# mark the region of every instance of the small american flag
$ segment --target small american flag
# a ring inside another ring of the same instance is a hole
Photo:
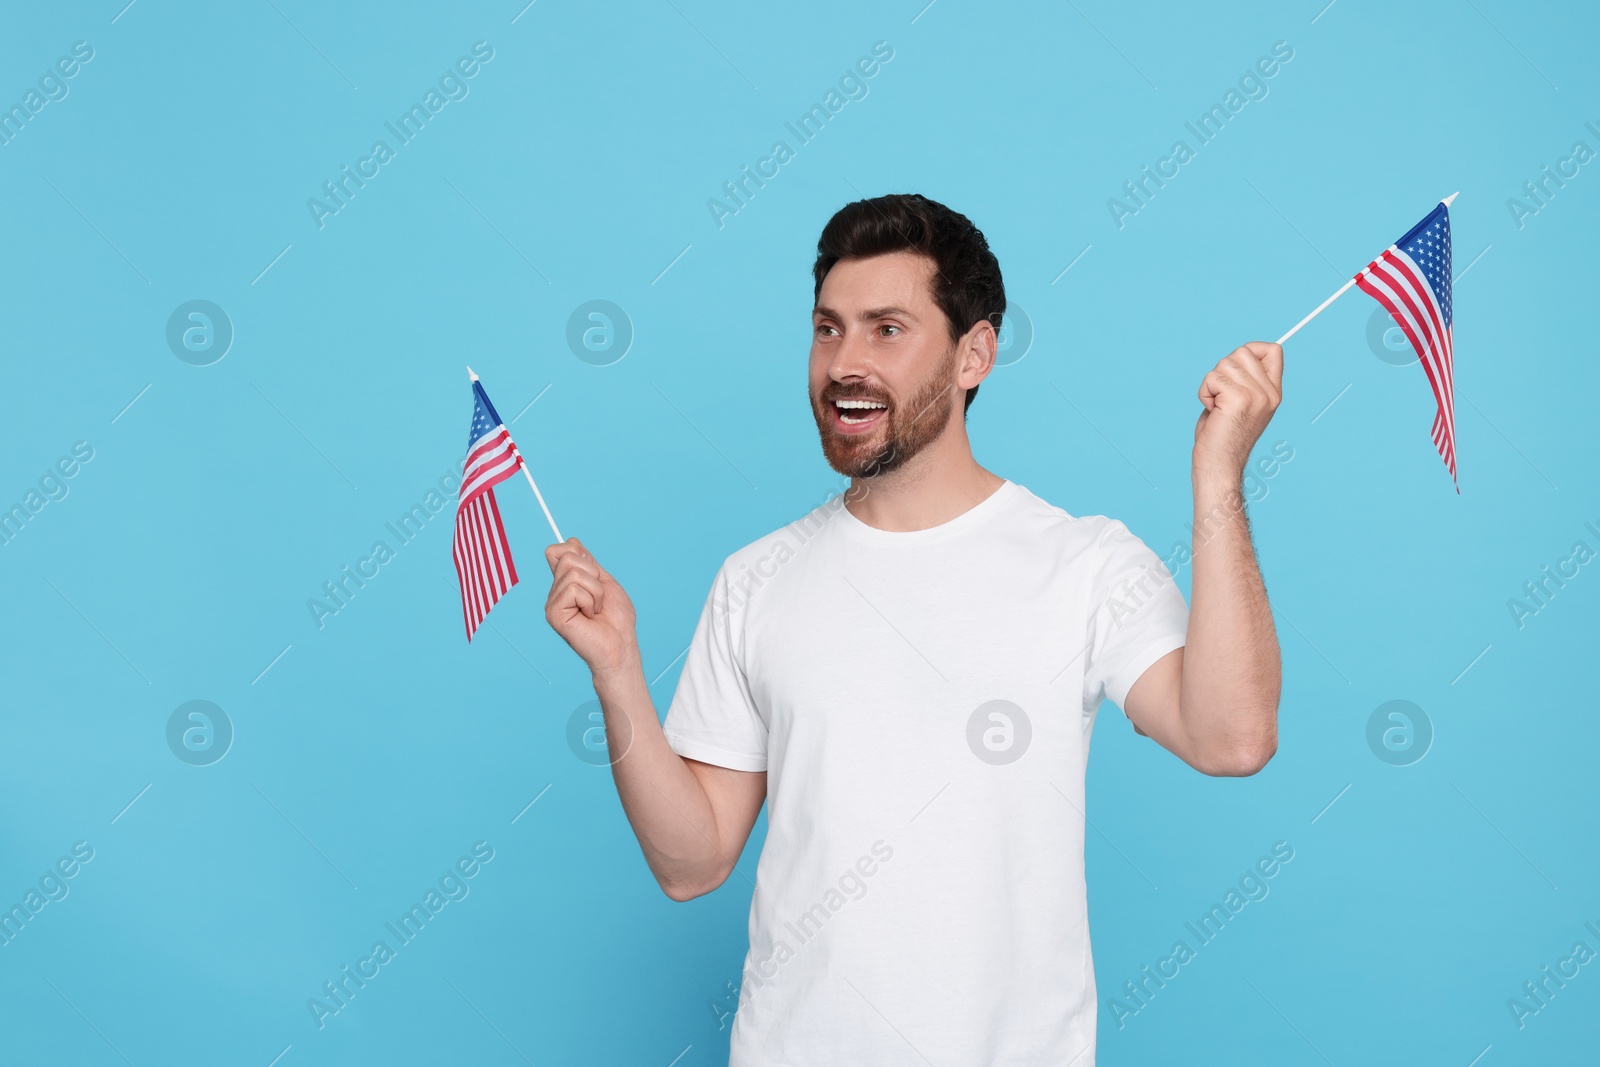
[[[1432,388],[1437,407],[1432,433],[1433,441],[1455,483],[1457,470],[1453,396],[1452,290],[1451,235],[1447,202],[1443,202],[1368,266],[1356,279],[1357,286],[1374,298],[1391,314],[1416,352]]]
[[[458,501],[454,546],[454,559],[460,583],[468,642],[497,600],[519,582],[492,487],[515,474],[524,462],[502,421],[475,375],[472,382],[475,404]]]

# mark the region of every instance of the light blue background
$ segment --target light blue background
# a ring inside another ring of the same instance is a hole
[[[1600,964],[1590,964],[1519,1031],[1505,1002],[1600,923],[1593,664],[1600,568],[1590,563],[1519,630],[1506,602],[1581,540],[1600,550],[1592,303],[1600,176],[1588,165],[1519,229],[1505,203],[1599,123],[1592,10],[1506,3],[1141,5],[807,4],[780,11],[733,3],[346,5],[114,1],[14,8],[0,37],[0,102],[15,102],[79,39],[95,55],[0,153],[4,213],[0,505],[10,508],[79,440],[95,455],[0,553],[4,671],[0,904],[16,901],[78,840],[96,855],[0,954],[0,1061],[94,1064],[723,1063],[753,873],[764,822],[725,887],[690,904],[672,904],[651,881],[604,768],[584,764],[566,744],[568,716],[592,694],[584,668],[543,622],[547,530],[530,493],[510,482],[499,495],[523,578],[470,647],[464,639],[446,510],[319,630],[306,605],[459,459],[470,412],[468,361],[508,420],[565,534],[582,536],[638,604],[645,664],[663,714],[714,569],[729,552],[819,504],[840,482],[823,464],[803,392],[814,240],[830,213],[856,197],[919,190],[969,215],[987,234],[1036,335],[1025,357],[993,374],[970,413],[979,461],[1073,512],[1118,516],[1162,555],[1186,535],[1188,457],[1201,375],[1237,343],[1276,336],[1455,189],[1460,497],[1428,439],[1433,403],[1419,367],[1386,364],[1367,344],[1373,301],[1354,290],[1289,344],[1284,401],[1263,440],[1294,448],[1250,511],[1285,657],[1280,752],[1256,778],[1214,781],[1189,770],[1104,708],[1089,773],[1088,876],[1104,1065],[1185,1062],[1521,1064],[1576,1062],[1600,1041]],[[469,888],[320,1031],[305,1005],[478,840],[496,850]],[[1296,857],[1195,961],[1119,1030],[1109,1001],[1279,840]],[[481,39],[495,58],[321,230],[305,205]],[[1120,231],[1105,205],[1280,40],[1295,57]],[[168,715],[192,698],[220,704],[237,734],[220,763],[187,766],[166,745]],[[192,298],[224,307],[237,334],[219,363],[193,367],[166,347],[167,317]],[[1425,759],[1396,768],[1368,749],[1367,717],[1391,698],[1423,707],[1437,733]],[[567,348],[567,317],[592,298],[624,307],[636,336],[621,362],[595,367]],[[895,55],[809,145],[784,130],[880,39]],[[719,230],[705,202],[781,138],[796,156]]]

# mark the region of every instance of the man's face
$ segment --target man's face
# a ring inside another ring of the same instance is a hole
[[[950,341],[947,318],[932,298],[933,260],[913,252],[897,252],[861,259],[840,260],[825,277],[814,308],[809,378],[810,399],[827,462],[836,472],[856,479],[869,477],[895,470],[937,439],[946,429],[966,390],[957,385],[958,345]]]

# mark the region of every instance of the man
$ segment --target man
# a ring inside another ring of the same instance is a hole
[[[546,550],[554,574],[546,618],[590,667],[603,712],[617,790],[652,873],[674,901],[715,890],[733,870],[764,800],[770,817],[756,875],[745,970],[730,1046],[733,1067],[810,1067],[823,1064],[1093,1064],[1096,1015],[1083,868],[1084,776],[1090,732],[1102,696],[1120,705],[1136,728],[1206,775],[1253,775],[1275,753],[1280,656],[1240,494],[1244,463],[1281,399],[1280,347],[1256,342],[1235,350],[1202,379],[1192,464],[1195,523],[1191,611],[1157,557],[1119,521],[1071,515],[977,464],[970,449],[964,413],[993,366],[1005,297],[999,267],[982,234],[963,216],[918,195],[893,195],[849,204],[833,217],[819,238],[808,391],[827,463],[852,481],[847,494],[729,556],[714,580],[664,724],[659,724],[640,663],[633,606],[619,584],[575,538]]]

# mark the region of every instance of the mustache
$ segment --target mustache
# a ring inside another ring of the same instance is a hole
[[[886,393],[876,392],[868,388],[843,386],[838,383],[832,383],[822,391],[818,401],[823,404],[830,404],[837,400],[871,400],[893,405],[893,398]]]

